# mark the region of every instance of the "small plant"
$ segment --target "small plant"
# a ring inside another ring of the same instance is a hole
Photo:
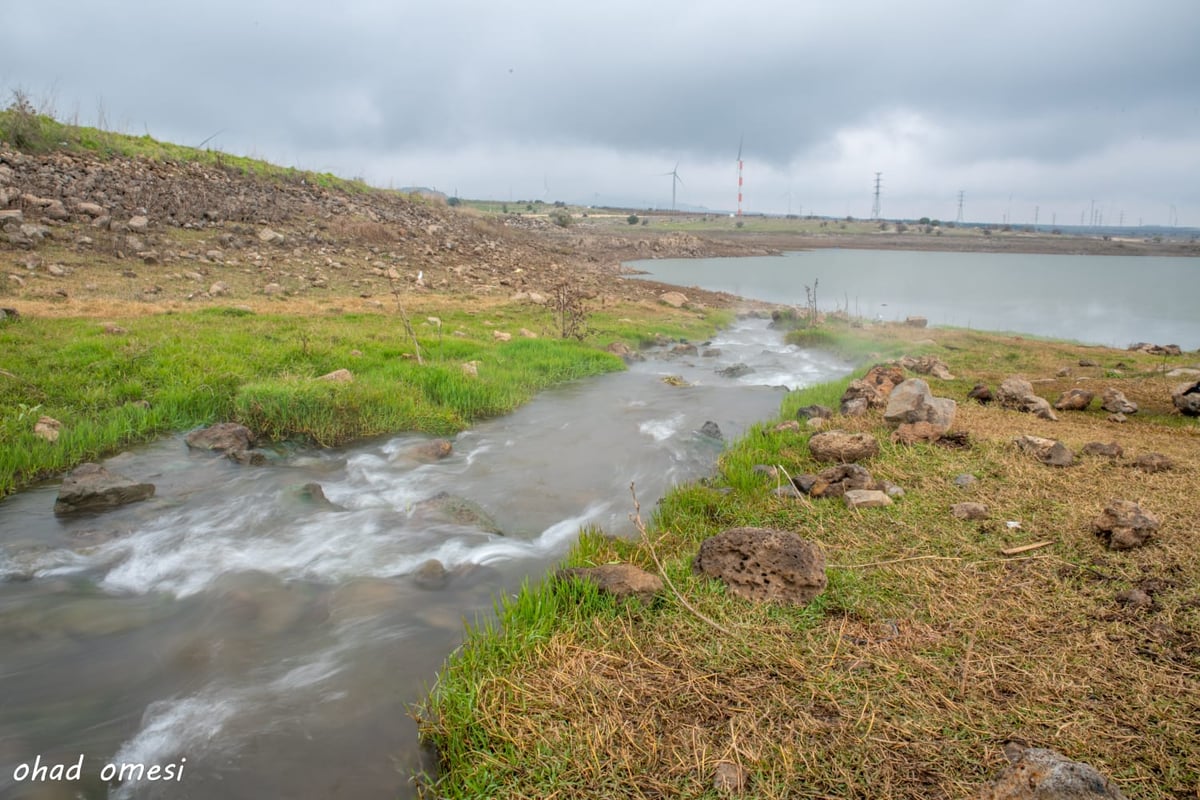
[[[565,339],[572,338],[582,341],[588,333],[587,320],[587,311],[585,306],[586,294],[576,285],[565,281],[554,288],[553,303],[561,338]]]
[[[639,221],[638,215],[634,214],[630,214],[627,218],[627,223],[632,226],[637,225]]]
[[[559,227],[566,228],[570,226],[572,222],[572,218],[569,212],[564,209],[556,209],[548,215],[551,221]]]

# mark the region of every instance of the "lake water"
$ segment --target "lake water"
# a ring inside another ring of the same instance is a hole
[[[633,262],[629,266],[649,272],[645,277],[682,286],[695,286],[773,302],[803,305],[806,300],[805,286],[816,286],[820,309],[844,308],[861,317],[901,320],[910,315],[927,317],[930,324],[1024,333],[1119,347],[1140,341],[1179,345],[1186,350],[1200,349],[1200,259],[1177,257],[1046,255],[823,249],[763,257],[708,259],[669,259]]]

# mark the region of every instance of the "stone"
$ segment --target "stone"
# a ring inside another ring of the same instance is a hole
[[[730,366],[717,370],[716,374],[727,378],[736,379],[755,372],[754,368],[744,363],[739,362]]]
[[[413,573],[413,581],[417,587],[426,590],[439,590],[445,588],[449,581],[449,574],[442,562],[437,559],[428,559],[420,564]]]
[[[965,520],[979,520],[986,519],[988,515],[988,509],[986,505],[976,502],[963,502],[952,505],[950,509],[951,515],[958,519]]]
[[[816,498],[843,497],[848,490],[865,489],[877,489],[881,488],[867,469],[858,464],[848,463],[827,468],[816,474],[804,474],[794,478],[794,485],[801,491]]]
[[[241,424],[230,422],[223,422],[204,428],[194,430],[185,437],[185,442],[189,448],[219,452],[228,452],[243,451],[251,449],[255,442],[255,436],[250,430]]]
[[[941,380],[955,380],[948,367],[941,359],[930,355],[922,356],[918,358],[905,355],[900,360],[900,365],[909,371],[925,375],[930,375]]]
[[[229,460],[240,465],[247,466],[264,466],[267,462],[267,457],[263,452],[256,450],[232,450],[225,453],[225,457]]]
[[[1126,415],[1135,413],[1139,410],[1137,404],[1127,399],[1121,391],[1111,387],[1106,389],[1103,394],[1101,407],[1104,410],[1114,414],[1120,413]]]
[[[1128,350],[1139,352],[1151,355],[1168,356],[1178,356],[1182,354],[1181,348],[1175,344],[1161,345],[1141,342],[1128,346]]]
[[[1033,414],[1041,418],[1056,421],[1057,417],[1053,412],[1048,401],[1033,392],[1032,384],[1028,381],[1020,378],[1011,377],[1002,382],[996,393],[996,399],[1002,407]]]
[[[450,440],[442,438],[437,438],[415,445],[407,451],[406,455],[419,461],[430,462],[441,460],[452,454],[453,446]]]
[[[871,489],[852,489],[846,491],[844,495],[844,501],[848,508],[852,509],[884,507],[892,505],[893,501],[889,495],[883,491]]]
[[[35,435],[47,441],[52,443],[57,441],[62,427],[62,423],[54,418],[47,416],[40,416],[34,426],[33,431]]]
[[[910,327],[925,328],[928,324],[927,318],[923,316],[907,316],[904,322],[904,324]]]
[[[1115,599],[1118,604],[1138,610],[1150,609],[1153,605],[1153,599],[1147,592],[1140,588],[1134,588],[1120,592],[1116,595]]]
[[[694,356],[698,355],[698,349],[696,345],[688,342],[681,342],[670,349],[670,354],[674,356]]]
[[[1120,413],[1110,414],[1107,418],[1108,422],[1118,423],[1118,424],[1127,422],[1127,418],[1124,414]]]
[[[868,433],[849,433],[838,430],[816,433],[809,439],[809,448],[812,455],[818,461],[845,463],[853,462],[876,456],[879,452],[879,443]]]
[[[776,480],[779,476],[779,472],[778,468],[772,465],[761,464],[753,465],[752,473],[758,475],[763,475],[771,480]]]
[[[901,367],[894,364],[876,364],[870,368],[861,380],[875,387],[885,402],[894,388],[905,381],[906,377]]]
[[[512,340],[512,334],[507,332],[497,331],[493,331],[493,339],[497,341],[506,342]]]
[[[720,794],[743,794],[749,789],[750,775],[747,769],[736,763],[727,761],[721,761],[716,765],[713,778],[713,788]]]
[[[1117,499],[1110,502],[1099,516],[1092,521],[1092,528],[1096,533],[1107,537],[1109,548],[1113,550],[1126,550],[1144,545],[1154,531],[1159,530],[1160,521],[1152,514],[1143,510],[1137,502]]]
[[[280,284],[272,282],[265,285],[263,289],[263,293],[268,296],[275,296],[285,293],[283,288]]]
[[[903,423],[893,432],[890,438],[892,442],[907,445],[918,443],[932,443],[940,440],[944,432],[940,427],[924,421],[913,423]]]
[[[258,240],[264,244],[275,245],[281,244],[285,241],[285,237],[281,234],[269,228],[264,228],[257,233]]]
[[[972,488],[978,483],[978,479],[973,475],[964,473],[954,477],[953,484],[960,489],[967,489]]]
[[[788,420],[778,424],[771,428],[772,432],[798,432],[801,430],[801,426],[798,420]]]
[[[1093,392],[1078,388],[1073,388],[1063,393],[1054,404],[1054,408],[1058,410],[1081,411],[1086,410],[1093,400],[1095,396]]]
[[[812,431],[819,431],[824,429],[827,425],[829,421],[828,418],[820,417],[814,417],[806,420],[805,427]]]
[[[1200,380],[1189,383],[1180,383],[1173,387],[1171,394],[1174,407],[1184,415],[1195,417],[1200,416]]]
[[[663,588],[663,580],[658,576],[631,564],[621,563],[619,564],[607,564],[591,567],[564,568],[559,570],[555,576],[560,580],[575,578],[594,583],[602,594],[606,594],[622,599],[632,597],[636,598],[647,604],[651,603],[655,597]]]
[[[230,287],[225,281],[217,281],[212,284],[207,292],[212,296],[217,297],[227,296],[230,292]]]
[[[1138,455],[1133,462],[1133,466],[1138,469],[1148,473],[1154,473],[1172,470],[1175,465],[1174,461],[1170,457],[1160,453],[1154,452]]]
[[[148,218],[146,216],[138,215],[131,218],[126,224],[128,230],[135,233],[143,233],[147,230],[149,222]]]
[[[815,544],[790,531],[751,527],[731,528],[704,541],[693,563],[693,571],[722,581],[733,595],[755,602],[769,602],[790,605],[805,605],[818,596],[827,586],[824,555]]]
[[[884,420],[895,427],[905,423],[926,422],[943,433],[953,424],[957,405],[951,398],[934,398],[927,383],[923,379],[913,378],[902,382],[891,391],[884,414]]]
[[[93,218],[101,217],[105,214],[105,210],[98,204],[91,202],[80,202],[75,205],[75,209],[77,213]]]
[[[1010,742],[1004,749],[1009,763],[978,796],[978,800],[1127,800],[1126,796],[1093,767],[1084,763],[1072,761],[1054,750],[1027,747]]]
[[[529,338],[534,339],[539,338],[538,334],[526,328],[523,327],[518,330],[518,334],[524,338]]]
[[[833,410],[823,405],[813,404],[799,408],[796,412],[796,419],[807,419],[820,418],[827,419],[833,416]]]
[[[1078,361],[1078,366],[1083,367],[1100,367],[1099,363],[1092,359],[1087,358],[1083,358]]]
[[[661,294],[658,298],[659,302],[675,308],[681,308],[689,302],[687,297],[682,293],[673,291]]]
[[[480,505],[469,499],[443,491],[441,491],[415,504],[412,509],[413,516],[422,517],[432,517],[437,521],[478,529],[483,532],[502,536],[504,533],[497,523]]]
[[[319,509],[334,511],[345,511],[345,508],[330,501],[325,494],[321,485],[315,482],[310,482],[303,485],[296,490],[296,496],[302,501]]]
[[[1117,442],[1105,443],[1094,441],[1085,444],[1081,449],[1081,454],[1091,456],[1099,456],[1111,458],[1119,458],[1123,457],[1123,449]]]
[[[1075,463],[1075,457],[1071,450],[1059,441],[1031,435],[1023,435],[1014,440],[1019,450],[1033,455],[1044,464],[1061,467],[1070,466]]]
[[[463,362],[460,367],[464,375],[471,377],[478,377],[478,361]]]
[[[354,381],[354,377],[351,371],[345,368],[341,368],[320,376],[316,379],[322,381],[338,383],[350,383]]]
[[[700,435],[719,440],[723,440],[723,435],[717,423],[710,420],[704,423],[699,430]]]
[[[100,465],[93,463],[84,463],[75,469],[63,480],[54,507],[54,514],[61,515],[92,511],[102,511],[147,499],[155,493],[155,485],[148,483],[140,483],[110,472]]]
[[[969,399],[973,399],[984,405],[991,403],[994,398],[992,391],[986,384],[980,383],[976,383],[967,395]]]

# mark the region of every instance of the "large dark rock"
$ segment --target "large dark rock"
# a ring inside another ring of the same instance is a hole
[[[809,439],[809,446],[812,456],[819,461],[842,463],[849,463],[875,456],[879,451],[879,446],[874,437],[866,433],[849,433],[838,430],[816,433]]]
[[[1172,390],[1172,401],[1175,408],[1185,415],[1190,416],[1200,416],[1200,381],[1177,384]]]
[[[254,434],[247,428],[241,424],[229,422],[222,422],[208,427],[195,430],[186,436],[185,441],[189,448],[227,453],[250,450],[254,445],[255,441]]]
[[[979,800],[1127,800],[1126,796],[1094,768],[1087,764],[1070,760],[1054,750],[1027,747],[1011,743],[1005,747],[1005,754],[1010,762],[979,795]]]
[[[721,430],[716,422],[709,420],[704,423],[699,430],[700,434],[707,437],[718,440],[723,440],[723,435]]]
[[[562,579],[577,578],[595,583],[601,593],[609,594],[619,598],[636,597],[648,604],[663,587],[663,582],[660,577],[631,564],[607,564],[594,567],[565,568],[558,571],[557,578]]]
[[[762,528],[742,527],[727,530],[703,542],[693,563],[693,570],[697,573],[721,580],[733,594],[751,601],[798,605],[807,604],[820,594],[827,585],[824,555],[816,545],[789,531]]]
[[[1108,548],[1115,550],[1127,550],[1144,545],[1160,525],[1159,520],[1153,515],[1143,510],[1137,502],[1125,500],[1112,500],[1092,523],[1093,531],[1108,538]]]
[[[54,514],[63,515],[79,512],[100,511],[143,500],[153,496],[156,487],[152,484],[136,482],[122,476],[111,473],[99,465],[92,463],[85,463],[73,470],[64,480],[60,488],[54,508]]]

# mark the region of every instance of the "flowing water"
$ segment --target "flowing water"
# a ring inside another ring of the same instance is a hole
[[[816,287],[818,304],[822,311],[840,307],[866,319],[902,320],[907,316],[925,316],[931,324],[1025,333],[1118,347],[1141,341],[1179,345],[1186,350],[1200,349],[1200,259],[1185,257],[1099,256],[820,249],[768,257],[725,259],[666,259],[631,263],[657,280],[684,286],[691,285],[779,303],[806,304],[806,287]]]
[[[545,392],[523,409],[458,435],[451,456],[429,464],[413,454],[422,437],[399,435],[336,450],[279,451],[266,467],[239,467],[222,458],[189,451],[176,436],[107,461],[110,470],[157,485],[153,499],[102,514],[60,520],[52,512],[57,485],[45,485],[0,501],[0,798],[395,798],[413,794],[407,777],[422,764],[415,728],[405,709],[424,695],[446,655],[462,640],[463,620],[490,613],[493,599],[544,573],[564,556],[584,523],[631,535],[629,483],[648,507],[672,485],[710,473],[722,443],[697,432],[710,419],[730,438],[778,411],[783,386],[809,385],[846,373],[845,365],[788,346],[760,320],[744,320],[714,338],[715,357],[672,358],[660,353],[624,372],[581,381]],[[124,765],[159,768],[158,781],[104,781]],[[446,566],[446,584],[430,589],[416,571],[431,558]],[[715,371],[741,361],[756,370],[740,379],[720,377]],[[454,497],[455,514],[422,501],[444,492]],[[328,503],[304,496],[303,485],[319,483]],[[679,374],[693,385],[669,387],[660,378]]]

